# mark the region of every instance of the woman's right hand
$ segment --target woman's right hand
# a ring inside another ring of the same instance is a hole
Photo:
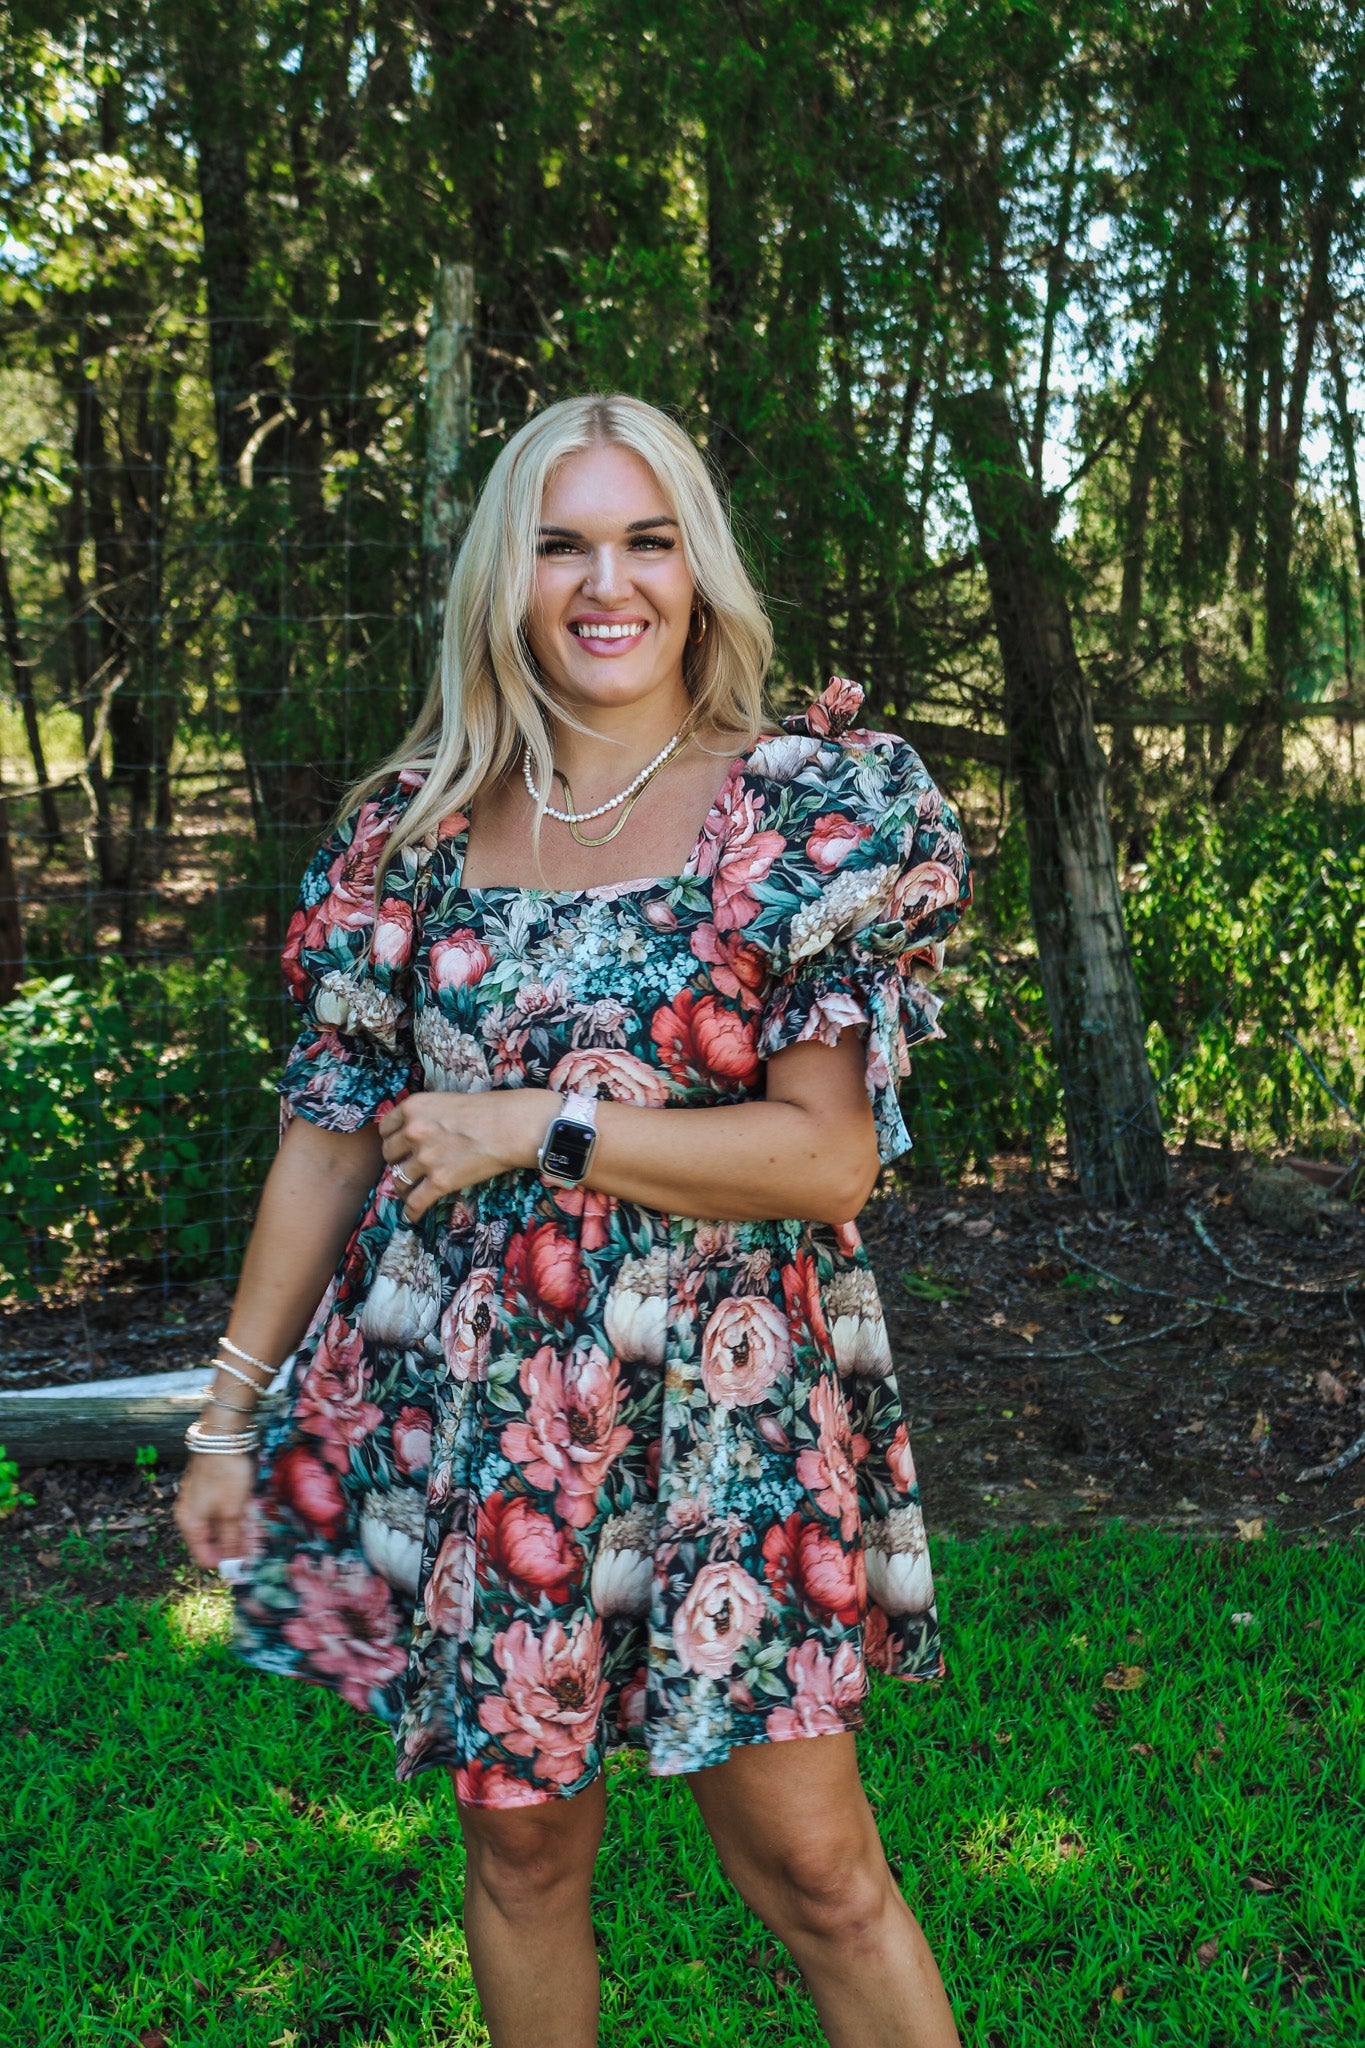
[[[245,1516],[253,1488],[255,1460],[250,1454],[231,1455],[191,1453],[174,1502],[174,1519],[194,1560],[207,1569],[217,1569],[223,1559],[241,1558],[245,1549]]]

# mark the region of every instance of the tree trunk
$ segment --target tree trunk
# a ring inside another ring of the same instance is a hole
[[[989,584],[1005,682],[1005,718],[1023,805],[1030,860],[1030,900],[1044,989],[1062,1081],[1071,1161],[1088,1203],[1104,1208],[1150,1200],[1166,1190],[1168,1168],[1122,905],[1105,797],[1105,763],[1096,737],[1090,693],[1079,665],[1046,498],[1031,477],[1003,390],[994,386],[959,395],[946,405],[946,423],[970,496]]]
[[[55,791],[51,786],[44,752],[33,684],[32,665],[25,648],[4,550],[0,544],[0,612],[7,652],[21,709],[38,791],[44,838],[49,846],[56,846],[63,836]]]
[[[0,796],[0,1003],[7,1003],[15,993],[24,976],[23,929],[17,875],[14,867],[10,837],[8,803]]]
[[[441,259],[437,266],[437,278],[426,343],[426,440],[422,538],[423,563],[421,639],[422,697],[433,677],[438,662],[447,588],[465,512],[462,493],[470,436],[471,370],[470,351],[475,305],[473,266]]]

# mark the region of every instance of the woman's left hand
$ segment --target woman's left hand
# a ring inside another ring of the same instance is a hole
[[[404,1199],[404,1215],[415,1224],[431,1205],[461,1190],[508,1171],[534,1166],[542,1139],[561,1098],[551,1090],[503,1089],[473,1093],[420,1092],[409,1095],[377,1124],[385,1160],[395,1172],[395,1185]]]

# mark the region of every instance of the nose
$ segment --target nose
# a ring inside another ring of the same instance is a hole
[[[608,544],[592,549],[586,565],[582,585],[584,596],[608,606],[615,602],[622,602],[629,597],[630,585],[622,552]]]

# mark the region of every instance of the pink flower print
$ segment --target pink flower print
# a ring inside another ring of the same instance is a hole
[[[824,813],[814,821],[807,839],[807,851],[815,866],[825,875],[831,874],[872,834],[873,826],[851,819],[842,813]]]
[[[644,1728],[647,1699],[647,1668],[642,1663],[631,1678],[622,1685],[618,1698],[618,1728],[623,1733]]]
[[[583,1554],[566,1529],[546,1515],[535,1510],[526,1499],[495,1492],[479,1510],[479,1541],[492,1574],[502,1583],[514,1585],[533,1599],[543,1591],[554,1605],[562,1605],[582,1574]]]
[[[499,1307],[500,1274],[492,1268],[474,1266],[456,1291],[442,1317],[441,1338],[445,1363],[452,1377],[458,1381],[482,1381],[486,1375],[492,1334]]]
[[[535,1786],[516,1776],[501,1762],[475,1758],[467,1765],[456,1766],[455,1785],[457,1800],[466,1806],[503,1809],[542,1803],[543,1796]]]
[[[693,933],[691,947],[692,954],[712,967],[711,980],[718,992],[739,1000],[742,1009],[749,1010],[760,1008],[762,988],[770,973],[768,963],[761,950],[732,931],[721,934],[713,923],[701,924]]]
[[[295,1412],[300,1427],[321,1441],[321,1456],[341,1473],[350,1469],[351,1447],[362,1442],[383,1422],[383,1409],[363,1397],[370,1380],[363,1358],[364,1342],[360,1329],[348,1329],[342,1316],[333,1317],[304,1377]]]
[[[812,1391],[809,1408],[819,1433],[815,1449],[803,1449],[797,1457],[797,1477],[826,1515],[838,1522],[845,1541],[850,1541],[859,1532],[859,1514],[854,1463],[856,1447],[851,1435],[847,1408],[840,1390],[822,1379]]]
[[[555,1508],[573,1528],[587,1527],[595,1515],[597,1492],[614,1460],[631,1439],[632,1430],[616,1421],[627,1393],[616,1363],[594,1344],[563,1364],[546,1344],[523,1363],[518,1379],[529,1400],[527,1421],[507,1424],[501,1436],[503,1455],[524,1470],[531,1485],[555,1492]]]
[[[583,1252],[595,1251],[606,1245],[610,1237],[609,1221],[615,1207],[615,1197],[582,1187],[566,1189],[555,1188],[552,1192],[555,1209],[564,1216],[580,1218],[579,1244]]]
[[[764,806],[761,794],[745,787],[741,776],[728,781],[708,816],[698,867],[701,877],[713,877],[712,900],[714,925],[718,932],[735,930],[751,922],[760,907],[751,889],[764,880],[788,842],[776,831],[758,829]]]
[[[766,1606],[763,1588],[743,1567],[731,1560],[703,1566],[674,1617],[673,1634],[675,1651],[683,1670],[719,1680],[730,1675],[743,1643],[756,1635]]]
[[[863,1660],[851,1643],[840,1644],[831,1657],[817,1642],[808,1639],[790,1651],[785,1664],[795,1690],[788,1705],[774,1709],[767,1717],[764,1730],[769,1740],[783,1740],[843,1732],[856,1723],[857,1711],[866,1689]]]
[[[266,1492],[269,1503],[287,1506],[307,1528],[329,1541],[335,1541],[344,1529],[347,1516],[347,1501],[336,1472],[302,1445],[293,1445],[274,1462]]]
[[[458,1527],[450,1530],[441,1543],[424,1590],[423,1603],[427,1621],[436,1633],[464,1640],[472,1626],[475,1561],[474,1543],[466,1529]]]
[[[590,1279],[578,1246],[571,1237],[559,1231],[551,1220],[514,1235],[507,1249],[505,1271],[510,1285],[553,1319],[559,1319],[584,1306]]]
[[[886,1453],[887,1462],[894,1485],[899,1491],[907,1493],[916,1486],[916,1471],[906,1425],[903,1421],[897,1428]]]
[[[868,1668],[891,1674],[894,1668],[895,1647],[892,1641],[887,1617],[883,1609],[874,1604],[869,1604],[864,1622],[863,1637],[864,1661]]]
[[[299,1612],[283,1625],[284,1638],[301,1651],[315,1672],[342,1680],[338,1690],[356,1709],[369,1711],[372,1693],[404,1669],[408,1658],[395,1639],[394,1620],[388,1584],[360,1563],[329,1555],[316,1560],[300,1553],[289,1566],[290,1583],[299,1601]]]
[[[392,1439],[395,1464],[402,1475],[410,1478],[427,1471],[430,1465],[431,1437],[431,1416],[428,1411],[414,1405],[405,1405],[399,1412],[392,1425]]]
[[[490,1733],[500,1737],[511,1754],[531,1760],[535,1776],[552,1784],[567,1785],[584,1774],[587,1749],[593,1741],[607,1687],[601,1675],[602,1650],[600,1621],[581,1615],[567,1632],[559,1620],[552,1620],[538,1639],[528,1622],[518,1621],[494,1638],[493,1658],[503,1674],[502,1692],[479,1703],[479,1722]]]
[[[757,1080],[760,1068],[753,1025],[715,996],[685,988],[676,995],[671,1005],[662,1005],[653,1017],[650,1035],[665,1065],[680,1082],[696,1076],[723,1087],[735,1082],[748,1087]]]
[[[414,924],[412,906],[396,898],[387,898],[382,901],[371,944],[371,959],[374,965],[391,971],[406,964],[411,952]]]
[[[811,1253],[801,1250],[782,1269],[782,1288],[794,1339],[798,1342],[806,1329],[823,1354],[832,1356],[832,1344],[821,1291],[816,1261]]]
[[[897,880],[887,910],[887,919],[902,919],[910,928],[922,923],[940,909],[955,904],[959,894],[959,878],[953,870],[942,863],[930,861],[910,869]]]
[[[863,705],[864,691],[858,683],[847,678],[833,677],[821,695],[805,714],[805,724],[809,735],[822,738],[841,735],[851,727]]]
[[[392,833],[394,822],[392,812],[373,799],[360,808],[351,843],[336,856],[328,870],[329,891],[308,915],[302,944],[310,951],[325,948],[332,931],[364,929],[373,919],[373,889],[380,855]]]
[[[662,1107],[670,1096],[667,1082],[657,1071],[629,1052],[608,1048],[588,1047],[570,1051],[557,1063],[548,1076],[549,1089],[598,1096],[603,1088],[610,1099],[635,1106]]]
[[[664,932],[671,932],[678,928],[678,918],[671,906],[664,899],[653,899],[645,902],[642,907],[644,917],[654,929]]]
[[[755,1404],[790,1366],[791,1336],[786,1316],[770,1299],[752,1296],[728,1296],[717,1304],[706,1322],[702,1340],[701,1369],[703,1384],[710,1400],[727,1408]]]
[[[867,1582],[862,1550],[847,1547],[817,1522],[803,1517],[797,1512],[770,1527],[763,1541],[764,1572],[780,1601],[794,1596],[811,1608],[848,1626],[857,1621],[867,1606]]]
[[[434,942],[430,949],[429,972],[432,987],[441,992],[453,991],[476,984],[487,972],[492,963],[493,954],[471,929],[461,928]]]
[[[466,815],[458,811],[452,811],[441,820],[437,832],[438,841],[457,837],[467,829],[468,819]]]

